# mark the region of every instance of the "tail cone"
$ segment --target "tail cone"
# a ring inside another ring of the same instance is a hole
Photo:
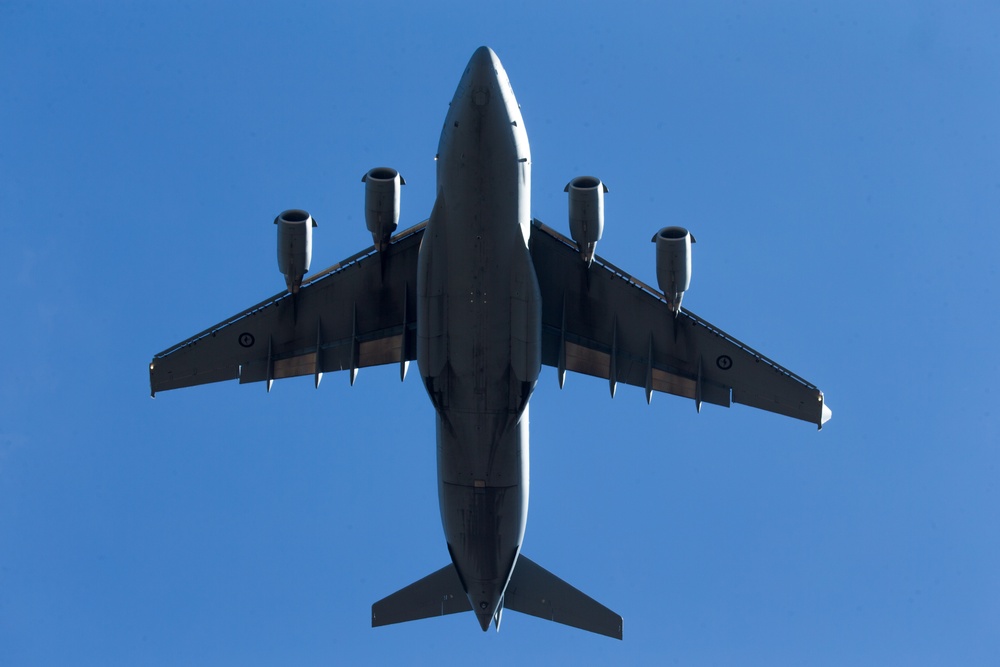
[[[496,615],[499,608],[499,596],[492,598],[484,596],[473,603],[473,609],[481,627],[484,632],[488,630]]]

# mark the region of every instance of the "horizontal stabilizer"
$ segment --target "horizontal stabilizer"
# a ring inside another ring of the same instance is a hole
[[[622,640],[623,621],[622,617],[520,554],[503,598],[504,609],[512,610]]]
[[[455,568],[451,563],[441,569],[373,604],[372,609],[372,627],[380,626],[468,611],[472,611],[471,605]]]

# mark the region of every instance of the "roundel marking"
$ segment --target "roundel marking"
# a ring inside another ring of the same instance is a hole
[[[722,355],[718,357],[716,362],[718,367],[722,370],[729,370],[732,366],[733,363],[731,358],[727,355]]]
[[[245,332],[240,334],[238,340],[239,344],[243,347],[248,348],[254,345],[255,339],[253,335],[249,332]]]

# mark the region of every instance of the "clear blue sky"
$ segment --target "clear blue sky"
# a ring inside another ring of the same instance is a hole
[[[0,665],[423,664],[1000,665],[1000,433],[997,424],[1000,168],[1000,11],[994,2],[754,3],[447,3],[351,3],[0,2],[0,268],[3,278],[0,389]],[[825,430],[740,406],[695,411],[691,402],[623,387],[612,401],[605,382],[573,375],[559,392],[554,370],[546,368],[532,403],[532,497],[524,553],[625,616],[624,643],[510,613],[501,633],[483,634],[469,614],[371,630],[370,603],[448,562],[436,504],[433,410],[414,372],[400,385],[394,368],[363,370],[354,389],[344,376],[327,376],[318,392],[307,377],[264,386],[228,383],[148,397],[147,364],[154,353],[284,288],[275,263],[273,216],[289,207],[307,208],[317,219],[313,266],[320,269],[366,246],[361,175],[372,166],[391,165],[404,174],[403,225],[425,219],[434,198],[434,154],[448,101],[471,53],[483,43],[498,51],[520,102],[533,152],[533,215],[566,229],[565,182],[591,172],[609,184],[606,231],[597,253],[654,283],[653,231],[666,224],[685,224],[696,234],[694,279],[685,306],[820,386],[835,414]]]

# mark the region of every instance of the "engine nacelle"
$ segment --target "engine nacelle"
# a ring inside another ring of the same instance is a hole
[[[675,315],[679,312],[684,292],[689,288],[692,270],[691,245],[695,240],[688,230],[682,227],[672,226],[660,229],[651,240],[656,243],[656,271],[659,288],[664,293],[668,306]]]
[[[307,211],[295,209],[282,212],[274,221],[277,226],[277,255],[279,271],[284,275],[287,288],[291,293],[296,293],[301,285],[303,277],[308,270],[311,261],[312,229],[317,224]]]
[[[576,243],[583,260],[589,267],[592,263],[597,243],[602,236],[604,220],[604,194],[608,192],[608,188],[598,178],[590,176],[581,176],[570,181],[564,191],[569,194],[569,225],[572,238]]]
[[[390,239],[398,224],[400,209],[400,186],[406,182],[394,168],[379,167],[369,170],[361,180],[366,184],[365,197],[365,213],[367,229],[371,232],[377,251],[383,251],[389,244]]]

